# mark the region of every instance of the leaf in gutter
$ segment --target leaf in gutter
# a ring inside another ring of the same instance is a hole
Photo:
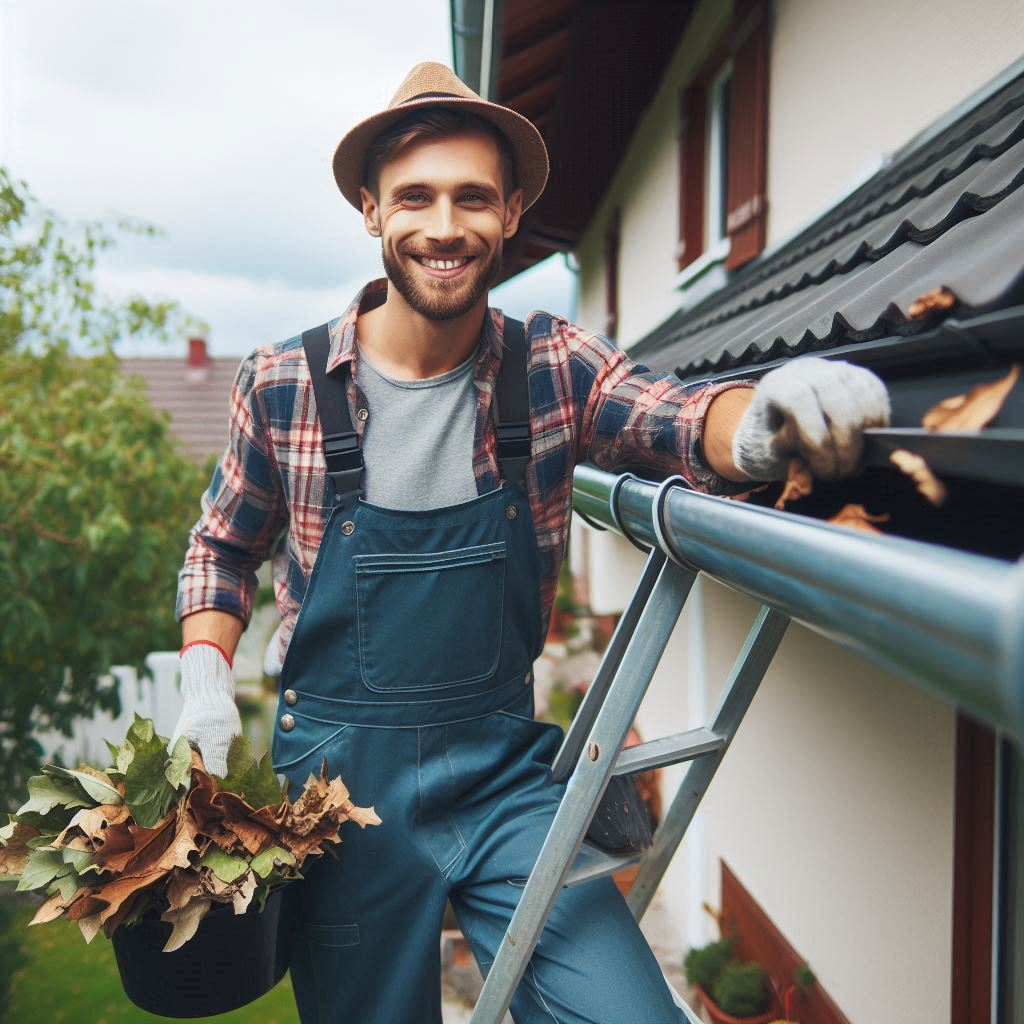
[[[953,292],[945,287],[939,287],[923,294],[916,299],[910,306],[907,314],[909,319],[921,319],[933,312],[950,310],[956,302],[956,298]]]
[[[905,450],[896,450],[890,453],[890,460],[899,470],[913,479],[918,490],[932,505],[939,506],[945,502],[947,495],[946,487],[941,483],[921,456]]]
[[[850,503],[845,506],[833,517],[827,521],[833,524],[877,534],[884,534],[874,524],[887,522],[892,517],[888,514],[874,515],[868,512],[863,505]]]
[[[994,381],[977,385],[964,394],[944,399],[927,411],[922,420],[922,424],[926,429],[939,432],[972,432],[982,429],[997,415],[1019,377],[1020,365],[1014,363],[1009,373],[1004,377]]]
[[[806,462],[799,457],[794,456],[789,461],[787,477],[783,491],[775,503],[775,509],[783,509],[787,503],[807,496],[813,491],[813,481],[810,469]]]

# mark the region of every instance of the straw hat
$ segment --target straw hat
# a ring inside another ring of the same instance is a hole
[[[536,127],[526,118],[511,109],[484,100],[461,81],[450,68],[440,63],[428,61],[416,65],[408,74],[389,103],[388,108],[361,121],[342,138],[336,149],[333,160],[334,176],[341,193],[358,210],[362,210],[359,189],[365,182],[367,152],[374,138],[416,109],[442,107],[471,111],[492,122],[507,138],[513,151],[517,185],[524,190],[523,210],[532,205],[543,191],[548,175],[549,166],[546,146]]]

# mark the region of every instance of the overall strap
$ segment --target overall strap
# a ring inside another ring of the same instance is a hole
[[[525,474],[531,451],[530,400],[527,369],[528,359],[528,346],[523,322],[505,316],[503,342],[505,348],[498,376],[494,397],[494,418],[497,441],[497,458],[504,478],[525,490]]]
[[[361,479],[364,465],[358,437],[351,420],[346,389],[346,382],[349,364],[345,364],[336,374],[330,376],[326,371],[330,342],[327,323],[302,333],[302,342],[313,388],[322,435],[327,474],[334,484],[335,504],[343,504],[353,497],[358,498],[362,493]]]

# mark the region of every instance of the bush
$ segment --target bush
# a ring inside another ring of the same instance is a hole
[[[763,1013],[769,1008],[771,997],[767,976],[761,966],[755,962],[727,964],[713,983],[711,990],[712,997],[721,1010],[730,1015],[739,1017],[752,1016]]]
[[[696,984],[709,993],[712,985],[730,957],[732,948],[732,937],[726,937],[709,943],[703,947],[692,947],[688,952],[684,961],[684,971],[688,982],[691,986]]]

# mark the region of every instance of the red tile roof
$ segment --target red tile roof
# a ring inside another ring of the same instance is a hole
[[[131,358],[121,360],[123,372],[142,377],[146,383],[149,398],[155,407],[169,413],[171,417],[170,430],[182,443],[185,450],[198,462],[202,462],[211,454],[219,455],[227,445],[228,435],[230,389],[241,359],[227,357],[208,360],[204,366],[189,366],[184,358]]]

